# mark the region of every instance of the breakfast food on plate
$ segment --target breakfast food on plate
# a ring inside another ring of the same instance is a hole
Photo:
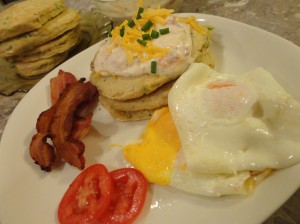
[[[154,110],[167,105],[167,100],[163,105],[161,104],[154,108],[138,106],[136,110],[129,106],[134,100],[136,104],[146,101],[149,94],[153,94],[163,86],[175,80],[195,61],[203,62],[213,67],[214,63],[209,50],[211,31],[210,27],[203,26],[198,23],[194,17],[182,18],[172,15],[173,10],[158,8],[155,9],[138,7],[139,9],[136,15],[130,20],[126,20],[120,25],[114,28],[111,32],[111,37],[100,43],[99,48],[92,62],[92,73],[90,78],[92,83],[96,86],[101,94],[100,100],[115,119],[123,121],[130,120],[138,120],[151,117]],[[123,107],[127,102],[129,110]],[[122,109],[118,106],[122,100]],[[153,98],[160,95],[160,93],[152,96]]]
[[[26,0],[15,4],[0,13],[1,22],[0,27],[0,57],[4,58],[14,66],[17,73],[24,78],[28,78],[43,74],[51,70],[66,59],[71,50],[79,44],[81,40],[80,17],[79,13],[75,10],[66,8],[63,0],[48,0],[44,1],[38,0]]]
[[[23,1],[19,3],[12,6],[0,13],[0,41],[6,40],[21,34],[41,28],[44,24],[62,12],[65,8],[63,0],[26,0],[28,1]]]
[[[149,122],[146,129],[140,139],[135,142],[124,147],[123,154],[128,161],[145,175],[150,182],[165,185],[169,185],[187,192],[209,196],[217,196],[237,194],[246,195],[251,193],[259,183],[274,171],[292,166],[300,162],[299,134],[300,120],[300,103],[287,93],[273,77],[270,73],[261,68],[240,75],[219,73],[204,64],[195,63],[179,78],[169,92],[168,101],[169,107],[156,111]]]
[[[84,79],[77,80],[71,73],[63,72],[61,69],[57,77],[51,79],[50,83],[51,87],[52,107],[46,110],[39,115],[36,126],[37,132],[32,138],[30,146],[30,154],[35,163],[39,165],[42,170],[50,171],[58,158],[66,162],[80,169],[84,169],[85,163],[85,159],[83,154],[85,150],[85,145],[81,140],[89,131],[91,124],[92,112],[99,96],[97,89],[89,82],[84,82]]]
[[[146,117],[150,117],[156,109],[167,105],[168,101],[168,95],[169,91],[174,83],[174,81],[171,81],[154,91],[142,97],[132,99],[124,101],[114,100],[109,98],[102,95],[101,94],[99,98],[101,103],[110,113],[117,120],[140,120]]]
[[[145,109],[153,109],[161,107],[167,104],[169,91],[174,83],[174,81],[167,83],[160,87],[155,91],[144,96],[145,97],[134,98],[130,100],[124,101],[114,100],[110,98],[106,97],[102,95],[101,94],[100,99],[101,103],[103,99],[113,106],[112,107],[119,111],[129,111],[127,112],[134,111],[139,111]]]
[[[121,168],[109,172],[105,166],[101,164],[94,164],[83,171],[76,177],[65,193],[58,207],[58,218],[60,224],[93,223],[129,224],[134,222],[139,215],[144,205],[148,187],[148,183],[142,173],[133,168]]]

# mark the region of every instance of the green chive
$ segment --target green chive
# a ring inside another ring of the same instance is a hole
[[[169,28],[163,28],[165,29],[160,29],[159,31],[161,35],[164,35],[169,33],[169,31],[170,33]]]
[[[112,35],[111,31],[112,30],[108,31],[107,35],[108,37],[112,37]]]
[[[158,38],[159,34],[159,32],[155,30],[152,30],[151,35],[152,38],[154,39]]]
[[[210,26],[209,26],[206,28],[210,31],[214,30],[214,27]]]
[[[128,21],[128,26],[132,28],[133,26],[134,28],[135,24],[134,19],[133,21],[132,19]]]
[[[151,38],[150,34],[142,34],[143,41],[144,40],[151,40]]]
[[[138,12],[136,18],[137,19],[141,19],[142,17],[141,16],[141,12],[142,14],[144,12],[144,8],[140,7],[139,6]]]
[[[155,61],[151,61],[151,73],[156,73],[157,67],[157,62]]]
[[[149,30],[153,24],[153,22],[149,20],[149,21],[145,23],[143,27],[140,29],[145,32]]]
[[[121,30],[120,28],[120,36],[123,37],[125,33],[125,26],[122,26]]]
[[[146,46],[147,42],[145,40],[137,39],[137,42],[141,44],[142,45]]]

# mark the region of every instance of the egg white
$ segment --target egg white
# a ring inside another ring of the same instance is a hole
[[[193,64],[176,82],[169,94],[169,106],[172,117],[178,132],[182,147],[180,156],[178,156],[174,170],[171,185],[186,191],[203,195],[216,196],[231,194],[246,194],[251,190],[245,183],[256,172],[262,172],[272,169],[280,169],[288,167],[300,162],[300,103],[291,97],[268,72],[261,68],[256,69],[247,73],[238,75],[234,74],[220,74],[204,64]]]

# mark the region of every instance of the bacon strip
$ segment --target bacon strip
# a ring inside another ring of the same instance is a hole
[[[55,108],[53,107],[52,107],[47,110],[41,113],[38,118],[36,126],[37,132],[38,133],[33,136],[30,146],[30,154],[32,158],[35,162],[37,164],[42,168],[40,169],[47,171],[51,171],[51,168],[55,161],[56,156],[55,153],[54,149],[51,145],[47,143],[47,139],[50,137],[49,128],[55,112]]]
[[[90,130],[93,114],[91,113],[86,116],[87,117],[77,119],[73,128],[72,137],[72,138],[77,139],[82,139],[87,135]]]
[[[67,84],[76,83],[77,81],[76,77],[71,73],[63,71],[64,70],[59,70],[58,75],[55,77],[50,79],[51,98],[52,105],[55,105],[59,98],[61,94],[64,90]]]
[[[50,126],[50,131],[52,135],[52,140],[55,147],[57,151],[65,161],[74,166],[80,169],[84,169],[85,161],[83,154],[85,150],[84,144],[78,139],[72,138],[72,133],[76,118],[76,110],[82,105],[93,101],[98,98],[98,93],[95,87],[89,82],[85,83],[78,82],[71,85],[67,85],[58,102],[55,104],[56,110],[53,121]]]
[[[56,156],[55,153],[54,149],[51,145],[47,143],[47,139],[49,136],[44,134],[38,133],[33,136],[30,146],[30,154],[32,158],[35,162],[37,164],[41,167],[42,170],[47,171],[51,171],[51,168],[55,161]]]
[[[30,146],[30,154],[35,163],[40,165],[41,169],[47,171],[51,171],[57,157],[61,158],[66,162],[80,169],[84,169],[85,161],[83,154],[86,148],[80,140],[87,134],[90,129],[93,114],[91,112],[93,111],[95,104],[98,100],[99,95],[97,89],[89,82],[84,83],[83,79],[77,81],[74,75],[60,70],[59,75],[51,80],[51,93],[55,91],[54,98],[54,105],[47,110],[41,113],[37,121],[36,127],[37,133],[33,137]],[[51,138],[54,147],[47,142]],[[55,100],[56,96],[60,97],[56,100]]]
[[[56,109],[55,107],[52,107],[47,110],[41,113],[38,118],[36,126],[37,132],[43,134],[49,134],[49,129],[50,125],[55,113]]]

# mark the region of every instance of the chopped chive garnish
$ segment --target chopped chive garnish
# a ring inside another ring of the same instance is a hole
[[[215,27],[209,26],[206,28],[210,31],[212,31],[214,28]]]
[[[122,26],[121,30],[120,28],[120,36],[123,37],[125,33],[125,26]]]
[[[141,30],[145,32],[149,30],[153,24],[153,22],[149,20],[150,21],[148,21],[142,26]]]
[[[130,19],[132,20],[129,20],[127,25],[132,28],[133,26],[134,28],[135,24],[134,20]]]
[[[151,38],[150,34],[142,34],[143,41],[144,40],[151,40]]]
[[[152,30],[151,35],[152,38],[154,39],[158,38],[159,34],[159,32],[155,30]]]
[[[142,45],[146,46],[147,42],[145,40],[137,39],[137,42],[141,44]]]
[[[136,19],[141,19],[142,17],[141,18],[141,13],[145,12],[144,11],[144,8],[143,7],[139,7],[137,14]]]
[[[169,31],[170,33],[169,28],[163,28],[165,29],[160,29],[159,31],[161,35],[164,35],[169,33]]]
[[[157,62],[155,61],[151,61],[151,73],[156,73],[157,67]]]
[[[113,30],[109,30],[111,31],[108,31],[107,35],[108,37],[112,37],[112,33],[110,32]]]

